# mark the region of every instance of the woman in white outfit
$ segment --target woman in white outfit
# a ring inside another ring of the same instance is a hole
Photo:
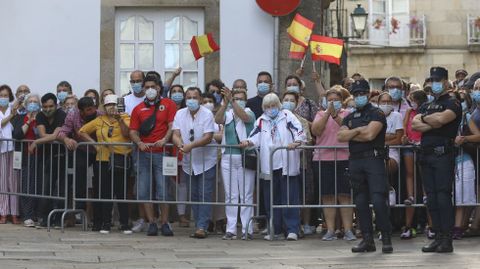
[[[216,114],[215,120],[217,124],[224,125],[224,129],[222,141],[222,145],[237,145],[242,141],[246,140],[253,127],[255,120],[255,115],[249,108],[245,108],[247,99],[247,94],[245,90],[237,90],[232,92],[227,88],[223,88],[221,92],[223,96],[223,102]],[[231,147],[222,148],[222,157],[221,164],[225,195],[225,202],[233,204],[253,204],[253,196],[255,181],[255,172],[243,166],[242,149]],[[238,206],[226,206],[225,210],[227,218],[227,223],[226,232],[223,238],[225,240],[236,239],[237,230],[236,223],[237,225]],[[246,231],[246,226],[253,214],[253,207],[243,205],[240,209],[240,217],[242,225],[242,240],[252,239],[253,231],[253,226],[249,226],[249,231]]]

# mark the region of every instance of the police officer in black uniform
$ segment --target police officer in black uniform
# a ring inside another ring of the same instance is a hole
[[[430,70],[430,78],[432,82],[432,90],[435,100],[421,108],[422,113],[415,116],[412,122],[412,129],[422,132],[420,163],[422,169],[421,174],[425,191],[427,195],[427,207],[432,220],[432,228],[436,234],[435,240],[430,244],[422,248],[422,252],[452,252],[453,250],[451,231],[454,225],[454,210],[452,202],[452,185],[454,181],[455,158],[454,145],[454,139],[457,133],[461,120],[462,110],[460,102],[448,94],[448,71],[442,67],[432,67]]]
[[[388,192],[388,184],[385,161],[388,153],[385,147],[385,135],[387,126],[385,114],[380,109],[375,107],[368,102],[370,86],[366,80],[362,79],[354,82],[351,87],[350,91],[354,98],[356,106],[356,111],[344,118],[342,126],[337,136],[338,140],[342,142],[349,142],[349,150],[350,154],[349,163],[350,182],[354,193],[354,200],[358,214],[359,222],[363,237],[363,240],[356,246],[352,247],[352,252],[369,252],[376,251],[373,235],[372,212],[369,206],[371,202],[375,211],[377,228],[382,232],[382,253],[392,253],[393,249],[391,241],[391,225],[389,221]]]

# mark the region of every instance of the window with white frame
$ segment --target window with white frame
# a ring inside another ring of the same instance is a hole
[[[369,0],[369,26],[368,28],[370,44],[384,46],[409,46],[410,42],[410,34],[411,22],[409,14],[409,0]]]
[[[190,45],[192,36],[204,34],[204,14],[202,9],[163,9],[119,8],[116,13],[115,34],[115,88],[123,94],[130,92],[130,73],[135,70],[149,71],[154,70],[161,74],[164,82],[178,67],[182,67],[182,72],[173,83],[183,85],[184,87],[204,85],[204,60],[195,61]]]

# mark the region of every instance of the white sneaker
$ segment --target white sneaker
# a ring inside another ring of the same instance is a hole
[[[271,241],[278,240],[280,239],[280,235],[274,235],[273,239],[271,239],[270,235],[266,235],[265,237],[264,235],[264,240]]]
[[[290,241],[297,241],[298,239],[298,235],[295,233],[289,233],[287,237],[287,240]]]
[[[105,230],[103,229],[99,231],[101,235],[102,234],[109,234],[110,232],[110,230]]]
[[[35,223],[32,219],[28,219],[24,221],[24,227],[35,227]]]
[[[267,235],[268,233],[268,228],[265,228],[265,229],[261,231],[261,235]]]
[[[314,229],[313,231],[312,226],[308,225],[304,225],[303,228],[304,235],[311,235],[314,233]]]
[[[136,233],[138,233],[143,232],[146,228],[146,224],[144,220],[145,219],[139,219],[134,225],[131,230]]]
[[[392,206],[396,205],[396,193],[394,189],[392,187],[389,192],[389,205]]]
[[[357,238],[353,233],[351,230],[347,230],[344,235],[343,240],[349,241],[353,241],[357,239]]]
[[[337,235],[333,231],[327,230],[327,231],[323,237],[322,236],[322,241],[332,241],[337,239]]]

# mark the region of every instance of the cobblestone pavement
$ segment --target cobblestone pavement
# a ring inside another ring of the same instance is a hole
[[[175,237],[148,237],[144,234],[123,235],[114,228],[109,235],[82,231],[78,228],[68,228],[64,234],[57,230],[48,231],[8,224],[0,225],[0,268],[112,268],[415,268],[480,268],[480,238],[465,239],[455,242],[455,252],[451,254],[422,254],[420,249],[428,240],[421,236],[412,240],[394,240],[394,253],[386,256],[380,252],[362,254],[352,254],[349,249],[354,243],[341,240],[326,242],[321,241],[319,235],[314,235],[295,242],[288,241],[264,241],[260,235],[256,235],[254,241],[222,241],[220,235],[211,235],[206,239],[192,239],[188,237],[191,230],[187,228],[178,228],[174,226]],[[377,243],[377,248],[380,249],[381,244]]]

